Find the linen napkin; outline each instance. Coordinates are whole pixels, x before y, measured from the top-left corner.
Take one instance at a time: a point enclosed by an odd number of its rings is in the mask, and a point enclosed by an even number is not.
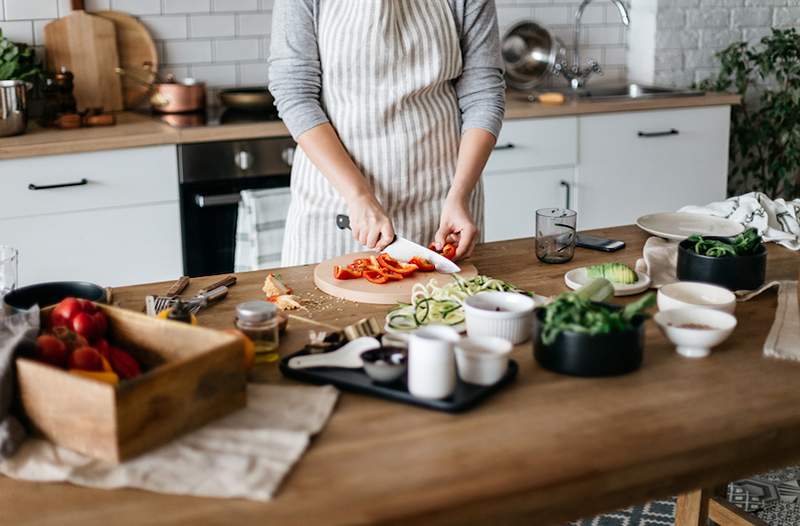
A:
[[[800,361],[800,308],[798,304],[798,281],[780,281],[780,289],[778,295],[778,305],[776,310],[775,319],[769,333],[763,349],[765,355],[770,357]]]
[[[68,482],[78,485],[104,489],[128,487],[169,494],[245,499],[267,501],[273,497],[283,479],[307,448],[311,436],[322,429],[330,416],[338,397],[338,391],[332,387],[282,386],[249,384],[248,389],[248,404],[246,408],[181,437],[166,445],[118,465],[112,465],[93,459],[38,438],[27,439],[14,457],[0,462],[0,473],[12,478],[40,482]]]
[[[649,237],[645,243],[643,250],[643,258],[637,260],[635,267],[637,271],[648,275],[651,279],[651,288],[659,288],[665,285],[678,281],[676,276],[678,249],[678,242],[666,240],[658,237]]]
[[[688,206],[681,208],[679,212],[702,214],[725,218],[738,222],[746,228],[755,227],[765,240],[775,242],[791,250],[800,251],[800,198],[789,201],[782,199],[773,200],[761,192],[753,192],[703,206]]]

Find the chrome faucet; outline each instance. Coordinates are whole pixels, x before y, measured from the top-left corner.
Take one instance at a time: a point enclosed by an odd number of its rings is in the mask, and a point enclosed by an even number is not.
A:
[[[598,62],[591,58],[587,59],[587,63],[586,67],[581,66],[580,45],[581,19],[586,8],[593,0],[583,0],[576,11],[574,25],[573,54],[571,66],[564,59],[555,65],[554,70],[556,75],[561,75],[569,82],[570,86],[573,90],[578,90],[582,88],[590,77],[594,74],[602,74],[602,70]],[[622,0],[609,0],[616,6],[623,24],[627,27],[631,24],[628,11]]]

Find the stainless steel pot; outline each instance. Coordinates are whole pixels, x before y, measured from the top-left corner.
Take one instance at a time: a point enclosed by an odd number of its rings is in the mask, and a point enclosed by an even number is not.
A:
[[[0,82],[0,137],[12,136],[24,133],[27,126],[27,83],[16,80],[4,80]]]
[[[513,26],[507,31],[502,40],[502,53],[506,68],[506,76],[507,84],[512,88],[525,91],[533,89],[543,82],[552,71],[560,55],[566,53],[563,43],[548,30],[544,27],[532,21],[521,21]]]

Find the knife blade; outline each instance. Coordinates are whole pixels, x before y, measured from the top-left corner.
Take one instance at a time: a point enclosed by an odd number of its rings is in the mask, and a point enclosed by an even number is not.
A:
[[[402,237],[395,235],[393,242],[386,247],[383,251],[399,261],[407,261],[416,256],[426,259],[432,263],[438,272],[447,274],[460,272],[461,270],[457,264],[432,250]],[[336,216],[336,223],[339,229],[350,229],[350,223],[348,215],[340,214]]]

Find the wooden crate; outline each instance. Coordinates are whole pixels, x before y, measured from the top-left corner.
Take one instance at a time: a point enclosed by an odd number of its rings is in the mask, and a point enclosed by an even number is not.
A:
[[[235,335],[175,322],[156,319],[137,313],[112,307],[97,305],[108,316],[110,341],[132,354],[143,366],[145,373],[116,387],[72,374],[58,368],[25,358],[17,358],[17,374],[21,402],[30,421],[42,434],[55,443],[105,461],[117,463],[153,448],[244,406],[246,402],[246,377],[241,340]],[[49,316],[50,308],[42,312],[43,327]]]

